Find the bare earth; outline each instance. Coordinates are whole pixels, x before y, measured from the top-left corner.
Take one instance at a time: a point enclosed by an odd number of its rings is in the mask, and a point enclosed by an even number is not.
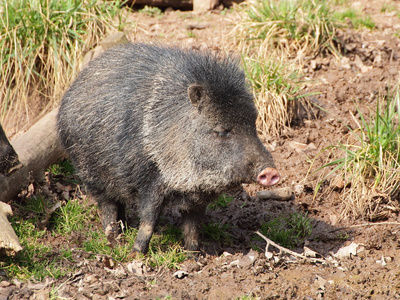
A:
[[[365,115],[376,106],[376,96],[398,80],[400,67],[400,39],[394,34],[400,31],[400,20],[395,13],[381,13],[382,0],[362,0],[352,4],[372,16],[379,30],[369,31],[347,30],[340,34],[347,44],[348,53],[342,61],[338,61],[333,57],[317,58],[305,67],[306,77],[312,79],[305,92],[320,92],[313,99],[326,110],[318,119],[308,120],[301,126],[293,128],[281,136],[266,139],[266,146],[271,150],[283,179],[278,187],[290,187],[294,192],[293,200],[286,201],[261,200],[255,197],[244,199],[238,196],[228,207],[208,212],[207,220],[231,225],[229,230],[233,238],[231,245],[225,245],[212,240],[206,240],[204,245],[205,257],[197,260],[187,259],[180,268],[188,274],[180,279],[173,275],[176,270],[144,268],[134,263],[111,266],[103,259],[87,260],[84,253],[76,253],[74,258],[80,270],[56,281],[49,279],[38,283],[0,282],[0,297],[9,295],[9,299],[49,299],[49,290],[57,290],[58,296],[64,299],[235,299],[246,295],[266,299],[400,299],[400,226],[382,225],[331,231],[336,228],[366,223],[362,220],[339,220],[339,192],[333,192],[327,196],[312,199],[317,175],[308,175],[310,160],[326,147],[345,138],[347,131],[345,125],[358,127],[350,113],[357,115],[355,103]],[[159,17],[152,17],[134,12],[130,18],[139,24],[135,30],[127,34],[132,41],[170,43],[197,48],[235,52],[235,46],[228,34],[233,29],[231,12],[216,11],[199,14],[188,12],[170,11]],[[280,260],[278,255],[268,261],[264,253],[252,250],[254,231],[259,229],[260,224],[279,215],[295,212],[307,212],[314,221],[313,233],[306,246],[324,257],[332,257],[323,263],[306,260]],[[345,258],[334,258],[332,254],[353,242],[360,245],[358,254]],[[382,221],[400,221],[398,211],[386,213]],[[42,243],[60,244],[67,241],[55,240],[50,237]],[[246,187],[250,195],[254,196],[259,187],[255,186]],[[388,1],[393,5],[400,11],[400,1]],[[266,243],[258,240],[257,245],[264,250]],[[316,167],[324,163],[322,158],[317,160]],[[75,243],[71,237],[71,246]]]

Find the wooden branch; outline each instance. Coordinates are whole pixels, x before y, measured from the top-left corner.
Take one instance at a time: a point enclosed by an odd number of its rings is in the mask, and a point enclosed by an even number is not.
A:
[[[12,215],[12,211],[10,206],[6,203],[0,202],[0,229],[1,227],[0,236],[0,253],[4,253],[5,255],[9,255],[13,256],[22,249],[17,237],[13,229],[9,223],[7,217]]]
[[[395,222],[388,221],[384,222],[370,223],[354,225],[343,227],[336,228],[332,230],[329,231],[330,233],[342,230],[350,229],[354,228],[365,227],[373,226],[386,225],[392,225],[399,226],[400,224],[399,222]]]
[[[14,139],[9,143],[2,129],[0,133],[0,150],[5,150],[0,152],[0,161],[3,168],[0,172],[0,252],[9,255],[13,255],[22,249],[19,243],[16,235],[8,221],[7,216],[12,214],[11,207],[7,204],[2,202],[9,201],[20,193],[32,180],[37,181],[41,181],[44,177],[44,172],[50,165],[66,155],[60,144],[56,129],[56,117],[58,109],[49,113],[32,126],[28,131]]]
[[[277,248],[281,251],[287,253],[291,255],[302,259],[307,260],[314,262],[318,262],[323,263],[325,262],[325,259],[320,259],[312,257],[304,256],[306,255],[299,254],[291,250],[277,244],[268,238],[258,231],[254,232],[257,234],[267,242],[267,244],[266,249],[268,250],[269,245],[271,245]]]
[[[8,177],[0,173],[0,201],[6,202],[19,194],[32,180],[41,181],[44,177],[45,170],[59,159],[66,156],[66,155],[60,144],[56,129],[56,117],[58,108],[49,113],[32,126],[28,131],[12,140],[11,144],[18,155],[22,166]]]

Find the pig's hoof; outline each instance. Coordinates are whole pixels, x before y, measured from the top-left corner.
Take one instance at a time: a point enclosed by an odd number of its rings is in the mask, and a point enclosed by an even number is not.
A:
[[[128,254],[127,258],[129,259],[127,260],[134,260],[142,258],[145,255],[142,252],[136,249],[132,249],[132,251]]]

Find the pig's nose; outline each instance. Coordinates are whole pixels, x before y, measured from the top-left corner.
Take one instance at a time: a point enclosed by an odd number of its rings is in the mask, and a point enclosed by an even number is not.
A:
[[[276,169],[268,167],[269,168],[266,168],[259,173],[257,177],[257,182],[261,185],[266,187],[271,186],[277,184],[280,180],[280,175],[278,171]]]

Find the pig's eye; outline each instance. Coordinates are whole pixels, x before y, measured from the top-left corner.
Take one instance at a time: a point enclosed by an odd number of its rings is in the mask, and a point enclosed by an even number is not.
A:
[[[214,133],[217,137],[222,138],[229,138],[231,134],[231,130],[230,129],[228,130],[214,130]]]

